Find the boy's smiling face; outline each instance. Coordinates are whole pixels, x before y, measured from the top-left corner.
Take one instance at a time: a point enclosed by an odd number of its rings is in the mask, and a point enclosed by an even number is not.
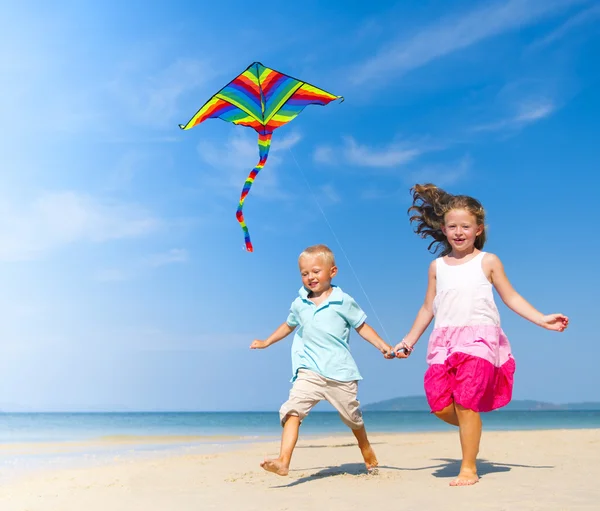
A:
[[[337,272],[337,267],[327,262],[323,256],[317,255],[303,255],[299,260],[299,267],[304,287],[308,289],[313,296],[317,296],[324,292],[328,291],[331,287],[331,281]]]

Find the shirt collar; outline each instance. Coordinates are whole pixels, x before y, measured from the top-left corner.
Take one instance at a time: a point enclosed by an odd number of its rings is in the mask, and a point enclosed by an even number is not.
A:
[[[324,303],[343,303],[343,291],[337,285],[332,285],[332,291],[328,298]],[[299,296],[303,299],[301,300],[307,301],[312,303],[308,298],[310,291],[303,286],[299,291]]]

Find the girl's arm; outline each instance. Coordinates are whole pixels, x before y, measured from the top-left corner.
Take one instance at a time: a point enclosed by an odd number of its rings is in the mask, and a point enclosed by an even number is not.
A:
[[[382,339],[372,327],[365,322],[364,321],[361,325],[356,328],[357,333],[367,341],[379,350],[385,357],[389,359],[394,358],[394,352],[392,347]]]
[[[428,327],[434,317],[433,310],[433,303],[436,292],[436,263],[434,259],[429,267],[428,274],[428,284],[425,299],[408,334],[404,338],[394,349],[397,357],[401,358],[405,358],[410,354],[398,351],[407,346],[411,350],[418,341],[421,336]]]
[[[496,255],[487,253],[484,259],[484,269],[489,270],[490,279],[504,303],[513,311],[522,317],[541,327],[551,330],[562,332],[568,325],[568,318],[562,314],[555,314],[545,315],[537,310],[518,293],[512,286],[505,273],[503,265],[500,260]]]
[[[296,328],[291,326],[284,322],[264,341],[260,340],[255,340],[250,344],[250,349],[263,349],[281,340],[289,335]]]

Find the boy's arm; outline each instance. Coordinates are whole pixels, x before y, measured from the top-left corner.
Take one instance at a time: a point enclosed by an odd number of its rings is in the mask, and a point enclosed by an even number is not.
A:
[[[375,330],[366,323],[366,315],[354,299],[346,294],[342,306],[339,312],[349,326],[353,327],[359,335],[383,353],[386,358],[394,358],[393,350],[375,331]]]
[[[562,332],[568,325],[568,318],[562,314],[555,314],[545,315],[537,310],[518,293],[513,287],[507,277],[502,263],[498,257],[493,254],[486,254],[484,263],[489,269],[492,282],[502,300],[509,308],[522,317],[541,327],[551,330]]]
[[[287,322],[283,322],[266,340],[255,340],[250,344],[250,349],[263,349],[283,339],[293,332],[296,326],[290,326]]]
[[[361,325],[356,328],[357,333],[367,341],[377,348],[387,358],[394,358],[393,348],[381,338],[373,328],[364,321]]]
[[[430,265],[428,272],[428,284],[424,302],[419,311],[409,332],[400,343],[395,346],[394,350],[397,357],[402,358],[408,357],[412,349],[431,322],[434,316],[433,311],[433,303],[436,292],[436,263],[434,259]],[[408,353],[399,351],[406,346],[408,349]]]

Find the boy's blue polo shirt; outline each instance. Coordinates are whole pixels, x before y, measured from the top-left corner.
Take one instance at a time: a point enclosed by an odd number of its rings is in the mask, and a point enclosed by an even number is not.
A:
[[[287,323],[291,327],[300,327],[295,334],[292,346],[292,355],[293,377],[291,381],[295,381],[299,369],[307,369],[315,372],[327,378],[344,382],[362,379],[357,366],[350,352],[349,343],[350,329],[359,327],[366,321],[366,315],[351,296],[345,293],[338,286],[332,286],[333,290],[327,300],[318,306],[308,299],[309,291],[303,287],[299,290],[299,297],[292,303]]]

